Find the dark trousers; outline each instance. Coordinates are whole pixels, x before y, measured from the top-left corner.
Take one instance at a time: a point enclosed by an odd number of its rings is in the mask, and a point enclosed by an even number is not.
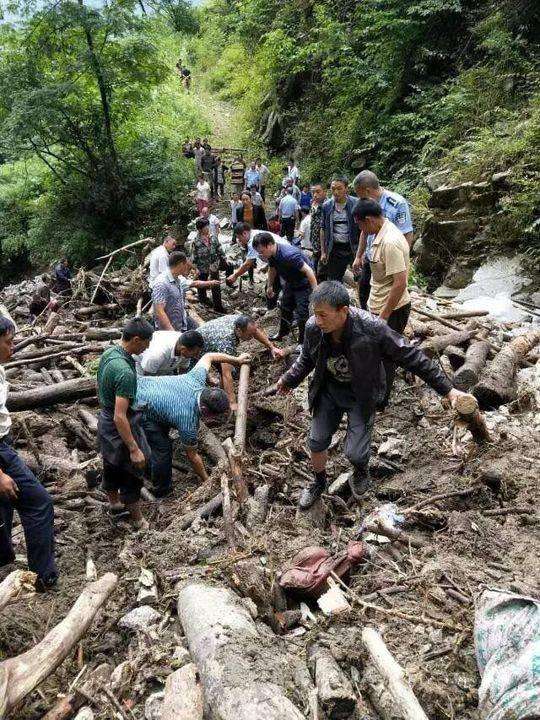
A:
[[[282,234],[286,236],[290,243],[294,237],[295,221],[295,217],[289,218],[281,218],[281,230]]]
[[[263,186],[261,185],[259,189],[260,194],[263,200],[264,202],[266,198],[265,195],[265,186]]]
[[[411,309],[411,304],[410,303],[392,312],[387,321],[388,326],[395,331],[402,334],[407,324]],[[395,379],[396,367],[394,363],[388,360],[383,360],[386,379],[386,390],[384,398],[379,407],[382,408],[387,407]]]
[[[364,259],[360,274],[358,285],[358,289],[359,301],[362,309],[368,310],[368,303],[370,292],[371,268],[369,260],[364,255]]]
[[[273,285],[273,289],[274,293],[272,298],[266,298],[266,302],[267,310],[272,310],[276,308],[278,304],[279,299],[282,289],[281,282],[279,276],[276,274]]]
[[[220,312],[224,311],[221,295],[221,288],[218,286],[211,288],[213,306],[214,310]],[[209,279],[214,280],[219,278],[219,271],[213,271],[209,273],[199,271],[199,279],[205,281]],[[197,288],[197,291],[199,302],[203,303],[207,303],[207,290],[204,288]]]
[[[150,467],[152,484],[154,489],[162,491],[168,491],[172,484],[172,471],[173,445],[170,436],[170,426],[159,423],[145,416],[143,423],[143,428],[151,449]]]
[[[0,566],[13,562],[15,558],[11,536],[14,508],[18,512],[25,536],[29,569],[37,574],[39,578],[48,583],[57,578],[58,572],[54,557],[54,512],[52,499],[47,491],[20,458],[11,445],[11,440],[5,437],[0,440],[0,469],[12,478],[18,489],[18,497],[15,502],[4,498],[0,499]]]
[[[343,282],[343,277],[346,270],[352,259],[352,253],[349,245],[334,244],[327,261],[326,268],[326,279]]]
[[[294,312],[296,311],[298,326],[298,342],[302,345],[304,337],[305,326],[309,316],[309,301],[312,290],[311,287],[297,289],[286,283],[284,284],[281,302],[281,315],[279,335],[287,335],[290,331],[293,320]]]

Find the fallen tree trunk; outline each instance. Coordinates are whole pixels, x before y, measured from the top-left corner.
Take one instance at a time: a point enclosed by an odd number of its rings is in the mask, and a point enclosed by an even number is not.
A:
[[[237,500],[241,505],[246,501],[249,495],[247,484],[244,478],[241,465],[240,456],[233,443],[232,439],[229,436],[222,444],[228,458],[229,466]]]
[[[476,385],[479,379],[481,371],[485,365],[490,348],[490,344],[487,341],[484,340],[472,343],[466,351],[464,364],[455,372],[454,379],[455,388],[465,391]]]
[[[464,330],[444,335],[434,336],[422,344],[420,348],[427,356],[431,358],[439,356],[449,346],[458,346],[470,340],[474,333],[472,331]]]
[[[327,717],[331,720],[350,717],[356,708],[356,698],[351,683],[341,669],[329,650],[320,646],[313,646],[309,652],[309,660],[313,667],[313,674],[318,693],[318,699]]]
[[[199,433],[198,439],[200,448],[207,454],[217,463],[221,462],[226,465],[227,461],[227,455],[221,443],[215,434],[205,423],[200,422]]]
[[[491,442],[491,437],[483,416],[479,411],[478,402],[474,396],[470,395],[457,397],[455,404],[455,409],[459,417],[466,425],[470,431],[475,441],[479,443],[487,442]]]
[[[116,586],[117,576],[112,573],[108,573],[99,580],[87,586],[83,591],[65,618],[45,636],[41,642],[23,654],[0,663],[0,718],[4,716],[32,691],[61,664],[84,634],[92,622],[97,612],[106,601]]]
[[[212,720],[304,720],[304,716],[286,696],[285,687],[294,680],[294,657],[283,651],[278,639],[271,632],[259,630],[245,607],[230,590],[201,583],[190,583],[181,590],[178,597],[178,613],[189,647],[190,652],[199,670],[205,699],[210,707]]]
[[[506,345],[502,349],[489,364],[483,373],[473,392],[482,408],[493,408],[509,402],[515,399],[517,394],[516,379],[516,373],[519,363],[536,344],[540,343],[540,330],[535,330],[523,335],[519,336]]]
[[[189,528],[196,519],[206,519],[218,511],[222,507],[223,501],[223,496],[221,492],[198,509],[187,513],[181,517],[179,523],[182,530]]]
[[[35,573],[28,571],[17,570],[10,573],[0,584],[0,612],[9,604],[17,600],[22,596],[33,594],[35,582],[37,577]]]
[[[409,720],[429,720],[420,705],[407,680],[403,669],[397,662],[388,649],[379,633],[374,628],[366,627],[362,632],[362,641],[379,673],[384,678],[387,689],[394,701],[397,716]]]
[[[203,720],[203,696],[196,667],[192,662],[167,676],[164,699],[161,712],[161,720]]]
[[[237,401],[238,407],[236,417],[234,440],[234,445],[239,453],[243,453],[245,446],[246,434],[247,412],[250,366],[249,364],[243,364],[240,369],[240,375],[238,389],[238,396]]]
[[[43,386],[23,391],[8,394],[7,406],[10,411],[26,410],[58,404],[70,402],[81,399],[96,396],[96,382],[95,378],[79,378],[48,386]]]
[[[109,303],[102,305],[93,305],[76,309],[74,312],[75,317],[89,317],[100,312],[105,311],[111,311],[119,308],[119,305],[116,303]]]

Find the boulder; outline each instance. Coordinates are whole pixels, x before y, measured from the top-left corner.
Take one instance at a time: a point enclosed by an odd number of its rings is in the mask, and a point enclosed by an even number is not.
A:
[[[428,207],[433,208],[448,209],[454,206],[466,202],[473,187],[474,183],[472,181],[456,185],[442,185],[433,190],[428,202]]]
[[[461,289],[467,286],[472,280],[474,272],[472,268],[467,267],[459,262],[453,262],[444,278],[443,283],[445,286],[451,289]]]
[[[118,623],[119,627],[130,630],[143,632],[147,630],[149,626],[157,624],[162,618],[161,614],[151,607],[146,605],[134,609],[129,612],[120,619]]]

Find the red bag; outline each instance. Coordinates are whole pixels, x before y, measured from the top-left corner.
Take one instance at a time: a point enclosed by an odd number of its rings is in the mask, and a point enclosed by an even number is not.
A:
[[[282,574],[279,580],[280,587],[286,590],[316,598],[328,590],[327,580],[331,572],[341,578],[353,567],[359,564],[367,555],[367,549],[364,543],[360,541],[350,541],[346,550],[332,557],[323,547],[311,546],[303,549],[292,559],[289,565]]]

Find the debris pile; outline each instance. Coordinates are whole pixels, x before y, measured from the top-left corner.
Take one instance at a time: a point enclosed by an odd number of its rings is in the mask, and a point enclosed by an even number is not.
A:
[[[159,503],[145,493],[149,532],[132,534],[110,518],[99,484],[101,467],[96,448],[95,361],[106,346],[118,339],[124,317],[145,309],[149,299],[138,254],[130,270],[112,271],[108,257],[102,273],[80,271],[72,293],[32,322],[28,308],[34,290],[30,282],[4,289],[0,300],[19,327],[16,352],[8,366],[16,447],[54,497],[61,584],[55,596],[29,595],[29,573],[0,587],[3,618],[0,641],[5,659],[0,665],[2,704],[17,718],[171,719],[304,718],[477,718],[479,680],[473,648],[474,602],[480,587],[496,585],[514,593],[534,595],[533,578],[539,577],[538,486],[540,439],[538,352],[540,332],[534,324],[501,324],[415,290],[408,336],[441,364],[458,387],[471,390],[478,403],[455,414],[421,383],[400,374],[389,409],[378,416],[373,438],[372,473],[377,482],[360,508],[350,499],[342,447],[344,427],[336,434],[330,452],[330,489],[307,513],[295,507],[302,487],[312,479],[306,440],[309,422],[305,385],[286,398],[265,393],[283,372],[257,344],[252,347],[254,361],[239,372],[239,411],[227,427],[203,427],[201,445],[212,472],[208,483],[200,485],[179,447],[175,453],[174,497]],[[299,591],[284,580],[309,548],[327,568],[314,594]],[[257,313],[266,330],[272,330],[276,319],[264,309],[261,273],[254,284],[228,296],[232,308]],[[23,556],[21,527],[14,525],[14,543]],[[23,683],[20,673],[23,661],[31,670]],[[51,639],[69,638],[60,651]],[[207,307],[199,309],[204,320],[213,316]],[[32,659],[42,659],[34,674]]]

